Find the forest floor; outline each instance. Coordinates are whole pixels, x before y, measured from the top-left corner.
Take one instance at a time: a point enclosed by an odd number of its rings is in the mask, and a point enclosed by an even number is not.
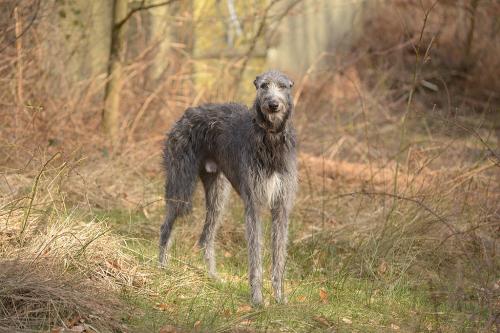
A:
[[[477,136],[447,132],[443,135],[440,127],[424,118],[408,118],[406,140],[413,147],[403,160],[391,155],[400,144],[401,126],[396,120],[391,127],[364,130],[353,117],[336,119],[336,130],[320,126],[327,118],[298,114],[298,125],[301,142],[300,167],[300,190],[292,216],[286,277],[287,305],[276,304],[272,301],[269,274],[269,214],[265,214],[264,279],[265,307],[250,307],[242,203],[233,192],[217,241],[217,260],[221,281],[212,281],[207,276],[197,242],[204,220],[204,202],[200,187],[196,193],[193,213],[176,222],[170,264],[165,270],[157,267],[157,238],[164,211],[162,198],[163,176],[160,166],[161,138],[138,143],[115,155],[41,151],[22,169],[3,168],[0,185],[2,189],[0,243],[3,269],[0,278],[8,282],[0,286],[3,316],[0,320],[0,332],[15,329],[51,328],[52,332],[95,331],[164,332],[249,332],[272,331],[303,332],[493,332],[498,323],[499,263],[496,255],[498,236],[498,169],[488,149],[488,140],[478,140]],[[353,139],[359,131],[374,137]],[[360,147],[370,142],[370,155]],[[370,126],[379,127],[375,120]]]
[[[5,16],[0,88],[0,332],[354,332],[500,332],[500,126],[499,66],[498,5],[491,2],[415,1],[381,2],[366,20],[361,38],[345,51],[321,54],[302,77],[295,77],[293,122],[298,132],[300,187],[291,218],[285,289],[288,299],[287,305],[274,304],[270,284],[270,213],[264,215],[264,307],[250,307],[242,202],[233,192],[216,243],[217,265],[222,281],[209,280],[197,244],[204,218],[204,197],[198,187],[193,212],[175,224],[169,267],[160,270],[157,264],[158,235],[164,212],[161,153],[165,132],[188,106],[203,102],[226,101],[245,95],[247,104],[254,97],[252,79],[234,75],[262,71],[251,56],[262,46],[274,45],[274,28],[267,33],[266,15],[245,57],[210,59],[210,64],[200,61],[191,46],[193,40],[189,10],[168,18],[175,35],[164,76],[156,82],[148,80],[154,52],[140,14],[128,50],[120,96],[119,139],[114,147],[102,132],[103,93],[107,77],[103,73],[74,83],[73,74],[88,67],[88,56],[80,63],[54,53],[43,40],[50,26],[34,20],[18,35],[17,2],[12,2],[12,15]],[[38,15],[29,2],[28,13],[51,20],[52,15]],[[236,76],[242,92],[233,91]],[[213,83],[207,84],[199,79],[208,76]]]

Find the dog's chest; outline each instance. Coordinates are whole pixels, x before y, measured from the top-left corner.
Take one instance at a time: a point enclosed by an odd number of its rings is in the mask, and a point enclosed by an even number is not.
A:
[[[264,201],[270,206],[282,195],[283,187],[283,177],[279,173],[275,172],[270,175],[271,176],[266,177],[260,181],[260,193],[262,201]]]
[[[251,149],[254,157],[252,162],[257,165],[259,169],[259,173],[273,174],[274,173],[282,174],[287,172],[288,167],[290,160],[294,158],[294,151],[295,149],[294,138],[287,133],[283,133],[274,135],[268,134],[263,134],[259,132],[253,140],[252,140],[254,144]]]

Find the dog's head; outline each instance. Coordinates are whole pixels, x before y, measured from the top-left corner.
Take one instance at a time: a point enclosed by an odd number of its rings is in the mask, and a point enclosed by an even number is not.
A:
[[[291,94],[291,90],[293,86],[293,81],[284,74],[278,71],[268,71],[256,77],[254,84],[257,90],[256,103],[256,107],[265,122],[273,131],[283,127],[284,123],[288,118],[293,108],[293,104]]]

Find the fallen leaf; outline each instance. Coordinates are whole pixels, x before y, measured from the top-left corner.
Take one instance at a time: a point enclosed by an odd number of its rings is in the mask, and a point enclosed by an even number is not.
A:
[[[77,325],[70,328],[70,331],[73,333],[81,333],[86,332],[86,328],[85,325],[81,324],[79,325]]]
[[[327,302],[328,304],[328,294],[324,289],[320,289],[319,291],[319,295],[322,302],[326,304]]]
[[[390,327],[390,328],[394,330],[398,330],[401,328],[399,326],[395,324],[391,324]]]
[[[232,257],[232,255],[229,251],[225,251],[227,252],[224,252],[224,257],[229,258],[227,257]]]
[[[167,311],[171,309],[173,307],[169,304],[165,303],[156,303],[156,305],[154,307],[158,310],[163,311]]]
[[[159,333],[179,333],[182,332],[175,327],[171,325],[165,325],[167,326],[163,326],[159,331]]]
[[[201,325],[201,321],[199,320],[198,320],[194,323],[193,328],[196,329]]]
[[[344,323],[348,324],[352,324],[352,320],[350,318],[344,317],[341,319]]]
[[[500,280],[496,281],[493,285],[493,290],[497,290],[500,289]]]
[[[378,272],[381,276],[382,275],[387,271],[387,265],[386,261],[382,259],[382,261],[378,268]]]
[[[81,321],[82,318],[79,316],[75,316],[75,317],[67,321],[67,327],[71,328],[72,327],[74,326]]]
[[[122,268],[118,260],[106,260],[106,266],[107,266],[112,269],[119,270]]]
[[[236,313],[246,313],[252,311],[252,307],[250,305],[246,304],[244,305],[242,305],[237,308]]]
[[[306,298],[304,295],[301,295],[297,297],[297,301],[300,302],[305,302]]]
[[[326,318],[318,315],[319,316],[314,316],[313,319],[314,320],[319,323],[323,325],[324,326],[328,327],[332,326],[331,322]]]
[[[50,332],[53,333],[77,333],[90,332],[94,332],[93,330],[89,330],[84,324],[81,324],[67,328],[64,328],[60,327],[52,328]]]

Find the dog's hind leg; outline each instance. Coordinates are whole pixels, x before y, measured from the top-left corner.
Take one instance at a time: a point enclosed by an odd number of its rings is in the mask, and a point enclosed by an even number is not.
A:
[[[217,229],[220,224],[225,203],[227,200],[230,186],[228,180],[220,172],[212,173],[203,171],[200,175],[205,189],[206,211],[206,217],[205,222],[201,236],[200,235],[199,245],[204,251],[204,256],[208,269],[208,273],[211,278],[217,278],[215,251],[215,247],[214,246]]]

